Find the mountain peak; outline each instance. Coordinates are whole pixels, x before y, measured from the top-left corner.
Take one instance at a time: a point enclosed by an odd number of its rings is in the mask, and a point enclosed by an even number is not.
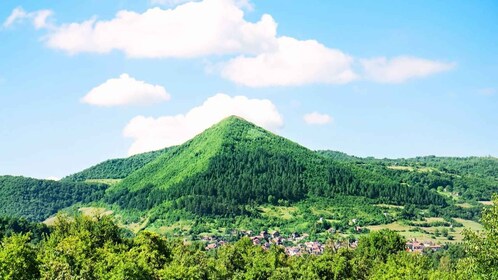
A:
[[[214,125],[215,126],[221,126],[238,124],[242,124],[249,125],[254,127],[256,126],[258,126],[253,123],[239,116],[235,115],[231,115],[223,119]]]

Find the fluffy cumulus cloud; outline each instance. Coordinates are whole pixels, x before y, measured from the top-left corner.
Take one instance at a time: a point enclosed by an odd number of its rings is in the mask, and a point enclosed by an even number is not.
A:
[[[47,21],[49,17],[53,15],[53,12],[50,10],[42,10],[31,12],[27,12],[21,7],[16,7],[11,13],[8,18],[4,21],[3,26],[6,28],[12,26],[14,23],[25,20],[31,20],[36,29],[47,28],[51,26]]]
[[[224,118],[232,115],[236,115],[265,128],[274,131],[283,126],[283,118],[275,106],[271,101],[264,99],[251,99],[244,96],[236,96],[232,97],[221,93],[208,98],[202,105],[193,108],[184,114],[158,117],[158,118],[139,116],[132,119],[126,126],[123,133],[125,137],[132,138],[134,141],[129,150],[130,155],[159,149],[183,143]]]
[[[222,66],[222,76],[239,84],[251,87],[280,86],[293,86],[314,83],[327,83],[338,84],[351,82],[356,76],[352,69],[353,58],[338,50],[328,48],[314,40],[308,40],[304,41],[285,36],[277,39],[278,44],[276,49],[253,57],[241,56],[235,58]]]
[[[110,106],[133,105],[146,105],[169,100],[170,96],[163,86],[149,84],[145,82],[137,80],[127,74],[123,74],[116,78],[110,79],[91,90],[82,98],[82,102],[92,105],[110,107]]]
[[[44,28],[48,31],[43,40],[47,46],[73,54],[85,52],[104,53],[119,51],[130,57],[139,58],[191,58],[218,55],[232,57],[223,63],[216,64],[216,73],[229,80],[248,87],[289,86],[297,86],[316,83],[331,84],[341,84],[359,80],[368,80],[381,83],[400,83],[411,79],[424,77],[452,69],[454,64],[420,58],[403,56],[391,58],[380,57],[369,59],[360,59],[348,55],[343,51],[326,46],[314,40],[303,40],[277,35],[277,24],[271,15],[263,14],[260,19],[251,22],[245,19],[245,11],[253,8],[248,0],[149,0],[149,4],[169,6],[173,8],[154,7],[140,13],[121,9],[112,19],[100,19],[96,17],[80,22],[72,22],[59,25],[49,24],[47,19],[53,14],[49,9],[29,13],[20,8],[15,9],[3,24],[7,27],[19,21],[29,18],[37,29]]]
[[[405,56],[401,56],[390,59],[383,57],[371,59],[366,59],[361,61],[364,71],[365,78],[376,82],[385,83],[401,83],[413,78],[419,78],[450,70],[455,67],[455,63],[449,63]]]
[[[120,10],[112,20],[98,20],[94,18],[78,23],[63,24],[50,32],[46,38],[46,42],[50,47],[63,50],[69,53],[90,52],[107,53],[113,50],[119,50],[132,57],[164,58],[169,57],[186,58],[220,54],[243,53],[259,53],[275,46],[276,23],[270,15],[263,15],[260,20],[254,23],[244,20],[244,11],[232,0],[206,0],[199,2],[188,2],[171,9],[163,9],[156,7],[142,13]]]
[[[327,114],[324,114],[316,112],[312,112],[304,115],[303,118],[306,123],[312,125],[324,125],[332,122],[332,117]]]

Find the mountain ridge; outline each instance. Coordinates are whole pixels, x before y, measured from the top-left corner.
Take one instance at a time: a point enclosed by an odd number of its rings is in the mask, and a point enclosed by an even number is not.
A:
[[[386,177],[355,166],[328,159],[300,145],[285,138],[274,134],[239,117],[231,116],[214,125],[185,143],[170,150],[131,174],[125,179],[108,190],[108,201],[112,203],[118,202],[124,208],[130,207],[145,210],[167,201],[198,214],[230,214],[244,213],[247,205],[281,201],[295,202],[304,199],[310,194],[331,197],[340,194],[371,197],[383,202],[400,203],[408,202],[418,204],[445,204],[444,199],[437,194],[421,188],[409,188],[400,185]]]

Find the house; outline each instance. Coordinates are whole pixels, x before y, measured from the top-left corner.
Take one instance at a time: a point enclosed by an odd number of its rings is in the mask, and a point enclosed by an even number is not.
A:
[[[285,249],[285,253],[290,256],[292,256],[301,255],[301,251],[299,247],[295,247],[296,246],[292,247],[286,247]]]
[[[210,250],[215,249],[219,246],[215,243],[212,243],[208,244],[205,248],[206,250]]]
[[[259,236],[263,239],[268,239],[270,238],[270,234],[265,230],[261,231]]]
[[[273,244],[280,245],[283,243],[283,239],[280,237],[276,237],[271,240]]]
[[[406,242],[406,247],[407,251],[412,252],[422,253],[425,249],[436,251],[440,250],[442,248],[441,245],[437,245],[431,241],[428,241],[420,242],[415,238],[410,241]]]
[[[253,245],[260,245],[261,243],[260,237],[258,236],[253,236],[255,237],[251,237],[251,242],[252,240]]]

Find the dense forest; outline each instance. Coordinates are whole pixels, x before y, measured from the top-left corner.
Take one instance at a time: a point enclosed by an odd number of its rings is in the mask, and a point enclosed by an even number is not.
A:
[[[276,204],[280,201],[295,202],[302,200],[311,195],[330,197],[338,195],[351,195],[368,197],[379,203],[428,205],[446,206],[446,198],[422,186],[406,186],[382,174],[375,173],[365,168],[331,160],[286,139],[275,135],[236,117],[231,117],[209,129],[185,144],[170,150],[143,168],[138,170],[109,190],[105,201],[112,203],[118,203],[121,207],[147,210],[165,201],[172,201],[175,206],[200,215],[238,215],[247,213],[248,206],[265,203]]]
[[[361,236],[355,249],[350,249],[338,235],[330,239],[324,253],[320,255],[287,256],[282,246],[273,246],[266,250],[259,246],[254,246],[249,238],[243,238],[235,243],[224,245],[215,250],[205,251],[202,242],[186,243],[179,240],[169,240],[145,230],[134,237],[124,237],[120,228],[115,224],[110,216],[98,216],[90,217],[76,216],[71,218],[60,216],[50,232],[40,241],[31,240],[31,234],[18,233],[4,236],[0,248],[0,278],[5,279],[413,279],[498,279],[498,235],[498,197],[492,207],[485,209],[482,221],[486,229],[483,233],[466,232],[466,242],[461,245],[451,245],[440,251],[434,252],[430,250],[420,254],[406,252],[404,238],[388,229]]]
[[[319,151],[318,153],[326,157],[342,162],[348,162],[372,171],[378,174],[382,174],[397,181],[410,186],[420,186],[435,190],[444,191],[451,194],[462,197],[468,200],[489,200],[494,192],[498,192],[498,159],[493,157],[468,157],[464,158],[438,157],[432,156],[411,158],[407,159],[387,159],[361,158],[347,155],[341,152],[329,151]]]
[[[4,200],[0,208],[0,214],[35,220],[42,220],[62,209],[76,204],[101,203],[116,210],[131,211],[140,211],[138,215],[146,216],[147,212],[156,213],[179,210],[198,215],[229,218],[241,215],[258,216],[260,205],[288,205],[306,201],[311,197],[334,198],[345,196],[354,196],[368,198],[372,204],[412,205],[438,217],[457,217],[476,220],[482,206],[477,200],[489,200],[492,194],[498,190],[498,160],[494,158],[452,158],[422,157],[410,159],[386,159],[360,158],[333,151],[312,151],[284,138],[278,136],[237,117],[230,117],[215,125],[182,145],[121,159],[109,160],[67,177],[59,182],[11,176],[0,177],[0,190]],[[112,186],[105,185],[112,182]]]
[[[127,158],[113,159],[108,160],[86,169],[82,171],[68,176],[62,179],[62,181],[74,181],[79,182],[94,179],[123,179],[133,172],[141,168],[158,157],[160,155],[169,149],[165,149],[139,154]]]
[[[66,182],[59,182],[51,180],[42,180],[24,177],[8,176],[0,176],[0,195],[1,199],[0,208],[0,216],[17,217],[23,217],[29,220],[36,221],[42,221],[62,209],[77,203],[86,203],[98,200],[103,197],[107,185],[101,184],[93,184]]]

